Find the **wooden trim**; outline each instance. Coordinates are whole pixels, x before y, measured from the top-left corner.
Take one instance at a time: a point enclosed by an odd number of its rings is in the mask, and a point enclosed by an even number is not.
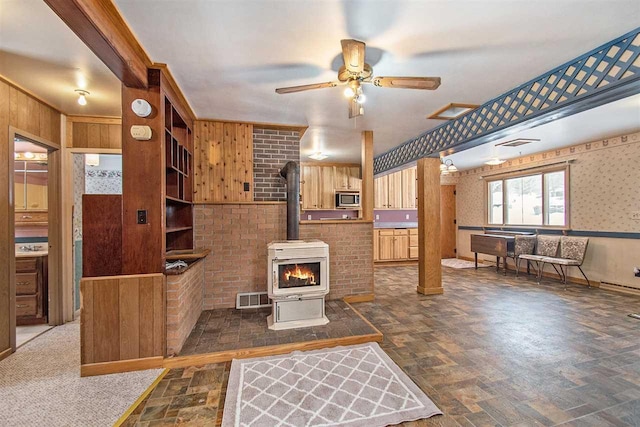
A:
[[[125,421],[146,398],[155,388],[159,383],[168,373],[170,369],[165,369],[152,383],[136,400],[122,415],[115,423],[113,427],[119,427],[124,424]]]
[[[369,342],[382,342],[383,338],[382,334],[378,333],[371,334],[311,341],[304,342],[270,346],[224,351],[198,355],[181,356],[172,358],[165,358],[163,365],[166,368],[178,368],[225,362],[235,359],[241,359],[277,355],[289,353],[295,351],[305,351],[331,347],[361,344]]]
[[[373,220],[364,220],[356,219],[352,220],[348,219],[343,220],[338,219],[334,220],[301,220],[299,225],[312,224],[344,224],[342,223],[351,224],[373,224]]]
[[[14,351],[15,350],[11,347],[10,347],[5,350],[1,352],[0,353],[0,361],[1,361],[11,355]]]
[[[113,2],[100,0],[44,0],[49,6],[67,25],[126,86],[140,88],[146,88],[148,84],[147,69],[151,62],[148,56],[120,14]]]
[[[446,120],[453,120],[458,118],[472,111],[481,105],[462,103],[450,103],[437,110],[427,117],[427,119]],[[458,115],[454,117],[441,117],[440,114],[450,108],[454,106],[464,108],[471,108],[471,110],[465,112]]]
[[[234,201],[232,202],[193,202],[192,205],[238,205],[236,204],[245,205],[285,205],[288,203],[285,201]]]
[[[440,165],[440,158],[420,158],[417,164],[417,176],[418,186],[417,190],[418,202],[418,235],[419,257],[419,282],[417,288],[417,292],[427,295],[443,293],[442,281],[441,248],[441,211],[440,206],[441,202]]]
[[[275,123],[246,121],[230,120],[214,118],[197,118],[198,121],[209,121],[229,123],[240,124],[247,124],[252,125],[256,128],[264,129],[279,130],[292,131],[296,131],[300,132],[299,136],[301,139],[308,128],[308,125],[292,125]]]
[[[385,261],[375,261],[374,263],[374,267],[388,267],[407,266],[418,265],[418,260],[397,260],[393,261],[387,260],[383,260]]]
[[[162,85],[164,91],[169,97],[173,106],[178,108],[182,114],[186,113],[191,121],[188,125],[193,131],[193,123],[196,119],[196,116],[191,106],[181,90],[178,84],[172,74],[167,64],[161,63],[153,63],[149,68],[151,69],[160,70],[165,79],[165,85]]]
[[[374,293],[369,293],[371,294],[351,295],[345,296],[342,300],[348,304],[352,303],[369,302],[374,301],[375,297]]]
[[[134,371],[161,368],[163,367],[163,359],[162,355],[153,357],[115,361],[84,364],[80,366],[80,376],[83,377],[101,375]]]
[[[76,123],[90,123],[109,124],[113,124],[122,125],[122,117],[102,116],[86,116],[70,115],[66,115],[67,122]]]
[[[107,148],[84,148],[66,147],[65,151],[66,151],[72,154],[116,154],[122,155],[122,150],[117,148],[113,149]]]
[[[381,341],[376,341],[378,342],[382,342],[383,334],[380,330],[376,327],[350,303],[345,300],[345,303],[369,326],[375,331],[375,335],[379,335],[381,339]],[[372,297],[371,301],[373,301],[374,294],[370,294]],[[361,301],[364,302],[369,302],[367,301]]]

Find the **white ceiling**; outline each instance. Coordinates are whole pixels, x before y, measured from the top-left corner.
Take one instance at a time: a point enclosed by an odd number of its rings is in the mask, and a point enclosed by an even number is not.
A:
[[[450,101],[480,104],[556,66],[633,29],[640,21],[640,3],[634,0],[563,0],[531,2],[527,0],[420,1],[204,0],[177,1],[137,0],[114,0],[153,61],[167,63],[198,117],[261,122],[310,125],[302,141],[302,157],[320,150],[332,156],[326,161],[359,161],[361,129],[373,129],[376,155],[443,122],[424,118]],[[121,116],[120,82],[41,0],[0,0],[0,73],[67,114]],[[442,76],[442,85],[436,92],[365,87],[368,98],[365,117],[352,120],[347,119],[347,104],[340,87],[287,95],[274,94],[277,87],[335,80],[342,38],[357,38],[367,42],[368,58],[376,75]],[[543,141],[511,150],[544,150],[638,129],[637,116],[633,116],[633,105],[604,107],[524,132]],[[459,167],[476,165],[487,157],[513,157],[511,152],[493,154],[494,143],[452,156]],[[86,88],[90,93],[87,107],[78,106],[75,88]]]
[[[0,74],[66,114],[87,115],[121,116],[121,83],[115,76],[42,0],[0,0]],[[87,105],[83,107],[77,103],[78,96],[74,89],[85,89],[91,93],[87,97]]]
[[[480,104],[540,74],[635,28],[640,20],[640,3],[636,0],[549,0],[541,1],[519,0],[415,1],[283,0],[193,0],[189,1],[115,0],[125,19],[154,61],[167,63],[198,117],[292,124],[309,124],[309,130],[302,140],[302,156],[321,150],[332,156],[327,161],[360,159],[360,130],[374,130],[375,153],[379,154],[442,122],[424,119],[428,114],[451,102]],[[364,118],[348,119],[347,104],[340,87],[285,95],[275,94],[274,88],[335,80],[342,38],[357,38],[368,43],[368,59],[377,75],[442,76],[442,85],[436,92],[365,87],[367,100]]]

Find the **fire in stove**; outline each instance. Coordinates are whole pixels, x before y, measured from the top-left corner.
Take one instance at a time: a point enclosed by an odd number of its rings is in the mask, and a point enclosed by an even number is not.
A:
[[[319,263],[313,263],[304,265],[294,264],[284,265],[280,266],[280,276],[281,278],[279,287],[284,288],[311,286],[318,285],[317,280],[319,277],[320,271],[320,267]]]

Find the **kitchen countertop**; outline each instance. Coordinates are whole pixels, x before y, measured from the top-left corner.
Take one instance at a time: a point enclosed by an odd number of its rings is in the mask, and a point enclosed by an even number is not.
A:
[[[374,222],[374,228],[378,229],[395,228],[418,228],[418,223],[416,222]]]
[[[15,246],[15,254],[16,258],[22,258],[37,257],[48,256],[48,245],[45,243],[39,243],[31,244],[17,243]],[[36,249],[36,250],[27,251],[19,249],[24,246]]]
[[[20,258],[39,257],[46,256],[48,255],[48,251],[44,250],[44,251],[28,251],[22,252],[24,251],[16,251],[16,255],[15,253],[16,258]]]

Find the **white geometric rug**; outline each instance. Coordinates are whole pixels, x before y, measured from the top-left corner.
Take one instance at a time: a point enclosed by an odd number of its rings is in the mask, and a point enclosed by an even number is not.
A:
[[[447,267],[458,269],[462,269],[475,268],[475,262],[462,259],[454,258],[450,258],[441,260],[441,265]],[[478,268],[491,267],[491,265],[485,264],[478,262]]]
[[[258,427],[277,426],[383,426],[430,417],[441,413],[434,404],[388,356],[375,342],[360,345],[291,353],[286,355],[241,360],[235,359],[232,363],[223,414],[222,426],[254,426]]]

